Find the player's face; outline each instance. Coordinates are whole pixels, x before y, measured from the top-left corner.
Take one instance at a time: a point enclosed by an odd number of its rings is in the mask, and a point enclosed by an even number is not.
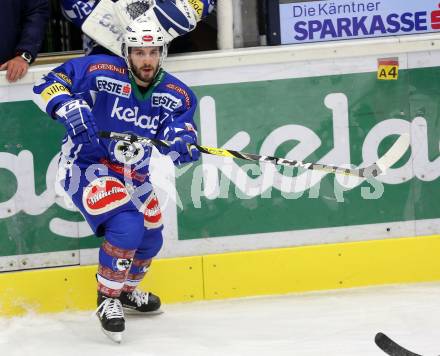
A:
[[[161,55],[161,47],[144,47],[142,48],[132,48],[129,55],[129,60],[131,69],[135,75],[138,79],[146,84],[150,84],[154,77],[158,69]]]

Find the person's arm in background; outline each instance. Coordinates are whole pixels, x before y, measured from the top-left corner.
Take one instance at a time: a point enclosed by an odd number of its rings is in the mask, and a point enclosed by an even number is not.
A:
[[[100,0],[59,0],[60,6],[63,16],[77,28],[81,30],[81,27],[93,10],[98,4]],[[98,46],[98,44],[91,38],[83,33],[82,37],[83,43],[83,49],[86,55],[103,53],[107,54],[111,54],[111,52],[107,51],[103,48]]]
[[[48,0],[28,0],[22,1],[21,18],[21,25],[22,29],[19,41],[16,46],[15,50],[16,56],[8,61],[1,65],[0,70],[7,70],[6,78],[10,82],[14,82],[22,78],[26,74],[30,64],[35,60],[44,38],[45,31],[49,18],[49,5]]]
[[[60,4],[62,12],[65,18],[72,23],[78,28],[80,29],[83,23],[90,14],[99,1],[77,0],[60,0]]]

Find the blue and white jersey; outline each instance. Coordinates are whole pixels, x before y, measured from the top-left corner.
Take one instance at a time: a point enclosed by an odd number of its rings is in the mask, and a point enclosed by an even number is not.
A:
[[[160,70],[147,92],[142,93],[132,78],[123,59],[119,57],[106,55],[94,55],[71,60],[58,67],[43,77],[43,81],[34,87],[35,101],[44,112],[53,117],[57,107],[73,98],[84,99],[90,106],[99,131],[112,131],[132,133],[146,137],[171,140],[183,135],[191,135],[196,141],[197,133],[193,118],[197,104],[197,100],[193,92],[183,83],[165,71]],[[148,162],[152,149],[138,144],[132,145],[107,139],[100,139],[99,144],[76,144],[66,135],[63,141],[61,163],[65,164],[67,172],[74,164],[82,170],[95,163],[104,164],[119,175],[127,174],[127,166],[132,179],[140,183],[148,179]]]
[[[63,15],[76,26],[80,28],[85,20],[96,6],[99,0],[61,0],[60,4]]]

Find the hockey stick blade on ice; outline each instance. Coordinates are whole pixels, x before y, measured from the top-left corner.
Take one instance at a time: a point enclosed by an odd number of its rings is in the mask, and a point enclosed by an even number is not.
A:
[[[335,174],[365,178],[375,177],[383,173],[400,159],[409,147],[410,140],[408,134],[402,134],[388,151],[376,162],[369,166],[362,168],[347,168],[317,163],[307,163],[300,161],[277,157],[260,155],[231,150],[191,144],[190,147],[194,147],[202,153],[224,157],[237,158],[252,161],[268,162],[276,165],[291,166],[293,167]],[[169,147],[170,143],[166,141],[129,134],[114,132],[100,131],[99,136],[105,138],[125,141],[131,143],[138,142],[142,144],[153,145],[157,147]]]
[[[391,356],[422,356],[420,355],[412,352],[406,349],[401,346],[384,334],[380,332],[376,334],[375,338],[375,342],[378,347],[387,354]]]

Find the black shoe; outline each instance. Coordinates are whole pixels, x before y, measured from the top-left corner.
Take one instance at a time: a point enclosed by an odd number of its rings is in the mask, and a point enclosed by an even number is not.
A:
[[[143,292],[136,289],[132,292],[122,292],[119,298],[122,304],[123,308],[129,309],[131,311],[135,311],[141,313],[149,313],[153,314],[160,313],[159,309],[161,305],[160,298],[152,293],[147,292]]]
[[[98,292],[98,297],[97,301],[98,307],[96,311],[96,314],[100,320],[103,332],[114,342],[120,343],[122,339],[122,333],[125,329],[125,322],[123,309],[120,300],[117,298],[111,298],[104,295]]]

